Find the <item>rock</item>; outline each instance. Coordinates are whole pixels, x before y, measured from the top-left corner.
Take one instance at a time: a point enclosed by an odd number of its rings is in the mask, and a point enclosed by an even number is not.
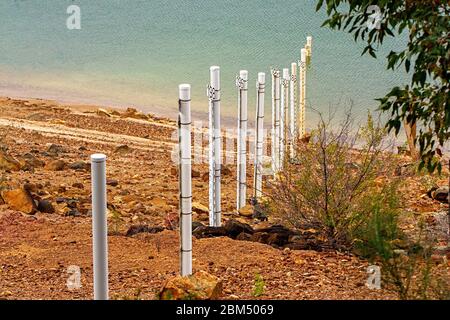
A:
[[[55,213],[55,210],[51,202],[47,200],[40,200],[38,203],[37,210],[43,213],[51,213],[49,214]]]
[[[249,225],[244,223],[242,223],[236,220],[230,219],[225,222],[224,227],[225,230],[228,237],[235,239],[238,235],[242,233],[242,232],[250,234],[250,235],[254,233],[254,232],[253,228]]]
[[[171,167],[170,172],[172,176],[177,176],[178,174],[178,169],[175,167]]]
[[[165,230],[165,228],[161,226],[152,227],[145,225],[134,225],[130,227],[126,233],[126,236],[132,236],[136,234],[143,233],[147,233],[154,234],[159,233]]]
[[[219,227],[203,226],[199,226],[193,231],[193,235],[197,238],[203,238],[218,237],[225,236],[228,234],[227,233],[224,227]]]
[[[84,189],[84,187],[83,183],[75,182],[77,183],[73,183],[72,186],[74,188],[80,189]]]
[[[82,161],[79,161],[69,164],[69,168],[73,170],[79,170],[90,171],[91,166],[90,165],[89,163]]]
[[[192,171],[192,178],[199,178],[201,175],[199,171],[193,170]]]
[[[232,175],[232,172],[227,166],[223,165],[221,167],[221,174],[224,176],[228,176]]]
[[[240,233],[236,238],[236,240],[243,241],[251,241],[252,235],[244,232]]]
[[[449,186],[441,186],[431,193],[433,199],[443,203],[448,203]]]
[[[54,160],[47,163],[44,168],[49,171],[61,171],[65,169],[66,165],[67,165],[65,161],[61,160]]]
[[[6,204],[13,210],[19,211],[28,214],[34,214],[36,211],[36,205],[34,201],[31,196],[30,192],[22,188],[8,191],[4,191],[0,194]]]
[[[192,211],[199,214],[209,214],[209,208],[197,202],[193,202],[192,205]]]
[[[24,167],[26,167],[29,169],[31,169],[45,166],[45,162],[39,159],[34,155],[31,153],[25,153],[21,158],[23,159],[24,163]]]
[[[216,300],[221,296],[223,287],[221,281],[215,276],[203,271],[199,271],[187,277],[178,276],[168,280],[163,287],[158,297],[162,300]]]
[[[196,231],[195,230],[200,227],[204,227],[204,223],[203,225],[202,223],[197,221],[193,221],[192,224],[192,231]]]
[[[114,153],[121,155],[124,155],[129,153],[130,151],[131,153],[131,148],[127,145],[120,145],[115,148]]]
[[[204,182],[208,182],[209,180],[209,172],[205,172],[201,177],[201,180]]]
[[[111,115],[106,109],[100,108],[99,109],[98,108],[96,112],[97,114],[98,115],[104,117],[111,117]]]
[[[61,153],[66,153],[66,152],[65,148],[61,145],[53,144],[51,144],[47,150],[48,153],[51,154],[57,155]]]
[[[21,168],[21,164],[17,160],[7,153],[5,152],[7,151],[0,150],[0,170],[9,171],[19,171]]]
[[[256,232],[251,236],[250,241],[262,243],[267,244],[268,240],[270,236],[269,233],[263,232]]]
[[[238,210],[239,215],[250,218],[252,217],[254,213],[254,209],[252,205],[247,205]]]
[[[119,182],[117,180],[113,179],[107,179],[106,185],[107,184],[109,186],[115,187],[119,185]]]

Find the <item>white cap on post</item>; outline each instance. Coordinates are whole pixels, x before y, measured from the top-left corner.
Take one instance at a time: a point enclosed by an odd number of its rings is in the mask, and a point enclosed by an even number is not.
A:
[[[180,100],[189,100],[191,99],[190,94],[191,87],[190,84],[180,84],[179,87],[179,96]]]
[[[265,83],[265,74],[264,72],[260,72],[259,74],[258,72],[258,82],[261,83]]]
[[[248,71],[246,70],[240,70],[240,78],[241,78],[246,81],[248,80]]]
[[[283,71],[283,79],[287,79],[288,81],[289,77],[289,70],[288,68],[284,68]]]
[[[220,90],[220,67],[218,66],[212,66],[211,65],[210,70],[211,85],[214,89],[219,90]]]

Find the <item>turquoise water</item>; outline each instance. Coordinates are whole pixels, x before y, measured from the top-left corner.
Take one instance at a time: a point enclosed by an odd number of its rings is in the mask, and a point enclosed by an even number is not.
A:
[[[234,86],[235,77],[240,69],[250,70],[250,89],[255,88],[256,72],[265,71],[269,80],[270,66],[289,67],[291,62],[297,61],[307,35],[313,36],[313,59],[307,82],[308,106],[323,111],[332,106],[344,109],[353,101],[355,111],[362,114],[368,109],[376,109],[374,98],[383,96],[391,86],[407,81],[404,73],[385,71],[385,59],[374,59],[360,56],[362,45],[356,44],[350,35],[320,27],[325,18],[324,12],[316,13],[314,0],[292,0],[280,1],[258,0],[236,1],[225,0],[171,1],[149,0],[77,0],[1,0],[0,5],[0,95],[51,98],[69,102],[122,106],[136,106],[146,111],[175,116],[177,108],[177,85],[184,82],[191,83],[193,88],[193,104],[198,116],[206,119],[207,105],[205,88],[208,81],[210,65],[221,65],[222,79],[223,112],[225,116],[234,116],[236,112],[236,90]],[[66,29],[67,7],[75,3],[81,7],[81,30]],[[389,42],[380,56],[386,56],[389,51],[402,44],[397,40]],[[254,110],[255,93],[252,89],[249,95],[251,110]],[[270,115],[270,101],[266,100],[266,115]]]

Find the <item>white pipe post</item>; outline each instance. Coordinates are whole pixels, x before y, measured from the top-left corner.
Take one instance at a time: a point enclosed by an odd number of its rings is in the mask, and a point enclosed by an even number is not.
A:
[[[236,81],[236,85],[238,89],[238,125],[237,156],[237,211],[246,205],[246,178],[247,144],[247,124],[248,118],[247,114],[248,94],[248,71],[244,70],[241,70],[239,76]]]
[[[265,73],[260,72],[262,73],[258,73],[257,88],[256,116],[256,138],[255,151],[254,174],[254,196],[255,200],[262,196],[262,177],[263,165],[262,161],[263,155],[264,124],[264,108],[265,86]]]
[[[280,74],[279,70],[273,71],[274,81],[274,85],[273,89],[274,93],[274,142],[273,140],[274,147],[273,152],[274,150],[273,159],[275,171],[274,169],[274,176],[280,169]]]
[[[306,64],[307,58],[307,51],[304,47],[301,51],[300,70],[300,101],[299,124],[299,130],[300,138],[304,137],[306,130],[305,126],[306,102],[306,74],[307,62]]]
[[[210,216],[209,218],[210,226],[217,227],[221,226],[221,191],[220,187],[221,179],[221,137],[220,114],[220,67],[216,66],[212,66],[210,69],[210,85],[208,86],[209,108],[209,128],[210,138],[209,143],[210,169],[210,181],[209,202]]]
[[[274,158],[275,152],[274,153],[275,147],[275,82],[274,69],[271,69],[271,113],[272,111],[271,118],[271,155],[272,163],[271,161],[272,172],[275,173],[275,156]]]
[[[297,97],[296,91],[297,85],[297,63],[292,63],[291,66],[290,94],[290,132],[289,139],[290,157],[293,158],[295,157],[295,143],[297,135],[296,117],[297,113],[296,107],[297,105],[296,101]]]
[[[192,163],[191,156],[191,113],[190,106],[191,86],[188,84],[181,84],[179,87],[179,115],[178,119],[179,137],[179,166],[180,200],[180,243],[180,270],[181,276],[188,276],[192,274],[192,186],[191,167]]]
[[[280,149],[280,156],[281,166],[283,166],[285,157],[285,152],[287,152],[288,135],[289,121],[288,123],[289,111],[289,81],[290,83],[289,69],[284,67],[283,72],[282,86],[283,90],[281,98],[280,127],[281,142]]]
[[[312,53],[312,36],[307,36],[307,42],[306,47],[308,55],[308,57],[311,57]]]
[[[93,266],[94,288],[94,300],[108,300],[108,252],[107,229],[107,202],[106,179],[106,155],[102,154],[93,154],[91,158],[92,209],[93,245]]]

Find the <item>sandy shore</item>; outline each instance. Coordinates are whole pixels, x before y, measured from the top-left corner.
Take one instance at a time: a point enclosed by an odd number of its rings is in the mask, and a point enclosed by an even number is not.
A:
[[[54,208],[54,213],[37,212],[29,215],[11,209],[5,204],[0,204],[0,299],[92,299],[91,221],[90,214],[90,173],[87,166],[90,154],[100,152],[108,155],[108,202],[109,208],[110,282],[111,296],[118,299],[127,298],[154,299],[165,280],[178,273],[178,232],[175,227],[178,213],[178,176],[170,155],[176,142],[172,138],[176,125],[172,120],[148,115],[135,114],[127,116],[126,111],[110,109],[107,115],[92,106],[68,106],[45,100],[21,100],[0,98],[0,144],[17,160],[34,158],[33,168],[12,172],[0,172],[0,187],[15,188],[26,186],[36,200],[47,200]],[[209,239],[194,239],[194,269],[208,271],[224,280],[224,299],[254,299],[253,290],[256,273],[265,280],[264,294],[257,298],[268,299],[392,299],[394,295],[383,290],[370,290],[365,287],[367,262],[356,257],[335,252],[319,252],[311,250],[280,250],[264,244],[221,237]],[[234,211],[235,195],[235,166],[228,166],[229,171],[222,178],[224,219],[234,218],[253,225],[258,222],[240,216]],[[207,164],[194,164],[193,202],[203,206],[208,206]],[[72,291],[66,288],[67,268],[71,265],[80,266],[82,271],[82,288]],[[126,237],[127,229],[136,224],[165,227],[165,231],[155,234],[145,233]],[[420,210],[438,210],[440,205],[424,199]],[[194,214],[194,220],[205,223],[208,219],[208,213],[198,209]],[[61,170],[53,171],[48,164],[61,159],[65,164]],[[248,183],[251,184],[251,166],[249,166]],[[270,218],[268,222],[259,222],[259,226],[273,223]]]

